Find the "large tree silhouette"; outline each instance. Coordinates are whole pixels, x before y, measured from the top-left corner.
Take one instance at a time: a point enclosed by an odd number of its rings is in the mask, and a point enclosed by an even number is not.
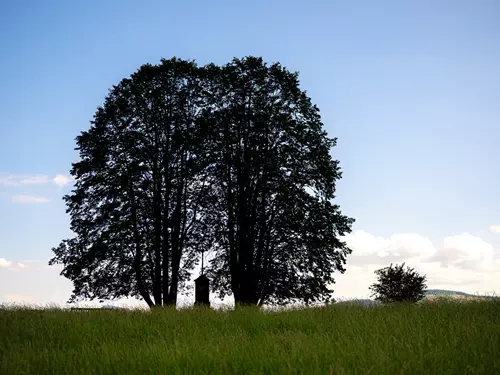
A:
[[[72,194],[64,197],[71,217],[71,228],[76,236],[61,243],[54,251],[55,255],[49,264],[64,263],[63,275],[73,281],[74,289],[71,301],[96,298],[103,299],[131,296],[141,297],[150,305],[175,304],[178,290],[189,277],[189,270],[193,268],[200,234],[204,229],[197,211],[204,196],[203,152],[197,117],[203,98],[200,90],[203,77],[194,63],[176,59],[163,60],[159,66],[144,65],[128,79],[123,80],[111,90],[103,106],[97,110],[91,128],[76,138],[81,160],[74,164],[71,173],[76,182]]]
[[[206,270],[214,289],[222,296],[233,294],[237,305],[250,304],[329,301],[334,271],[342,272],[349,249],[338,237],[349,232],[353,220],[341,214],[339,207],[333,203],[336,182],[341,176],[338,162],[329,154],[337,139],[327,138],[318,109],[299,87],[298,74],[289,72],[278,63],[268,66],[259,58],[249,57],[235,60],[222,67],[211,64],[201,68],[194,63],[177,59],[163,60],[158,66],[146,65],[112,89],[103,106],[97,110],[90,129],[76,138],[81,161],[74,164],[71,172],[76,182],[73,192],[65,197],[75,238],[63,240],[53,251],[55,255],[49,264],[64,264],[62,274],[74,283],[72,300],[117,298],[131,296],[143,298],[149,306],[175,304],[178,293],[188,279],[197,259],[198,250],[211,251],[214,256]]]
[[[215,236],[215,255],[208,272],[221,297],[233,292],[236,304],[286,303],[297,299],[304,302],[328,301],[331,295],[330,287],[334,282],[333,271],[344,272],[345,256],[351,252],[338,236],[349,232],[353,220],[341,214],[338,206],[331,203],[335,190],[335,181],[341,177],[338,162],[332,159],[330,152],[336,141],[327,137],[317,108],[299,87],[298,74],[289,72],[278,63],[268,66],[259,58],[235,59],[223,68],[211,67],[213,79],[207,90],[212,100],[210,110],[204,117],[210,128],[213,161],[210,168],[216,180],[214,187],[213,227],[217,229]]]

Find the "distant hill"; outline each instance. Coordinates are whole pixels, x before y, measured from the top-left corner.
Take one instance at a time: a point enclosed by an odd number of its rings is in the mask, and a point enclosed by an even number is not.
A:
[[[475,296],[470,294],[458,291],[445,290],[439,289],[428,289],[430,290],[426,290],[425,293],[427,295],[456,295],[471,296]]]
[[[438,289],[429,289],[424,292],[425,294],[425,299],[430,299],[441,296],[447,296],[459,298],[473,299],[474,298],[500,298],[500,296],[485,296],[469,294],[464,292],[458,291]],[[340,300],[336,303],[352,303],[359,304],[365,306],[371,306],[380,304],[380,302],[372,299],[349,299],[345,300]]]
[[[109,309],[124,310],[124,308],[116,306],[110,305],[103,305],[102,304],[101,309]]]
[[[350,304],[354,303],[355,304],[359,304],[365,306],[370,306],[380,304],[380,302],[375,300],[369,299],[349,299],[347,300],[343,300],[337,301],[337,304],[350,303]]]
[[[476,298],[500,298],[500,296],[487,296],[470,294],[459,291],[446,290],[438,289],[430,289],[426,291],[425,290],[425,295],[428,296],[455,296],[459,297]]]

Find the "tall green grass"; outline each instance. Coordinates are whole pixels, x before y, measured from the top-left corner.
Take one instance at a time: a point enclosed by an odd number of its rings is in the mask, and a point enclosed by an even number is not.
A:
[[[0,375],[33,374],[327,374],[500,374],[500,299],[481,302],[459,303],[447,301],[417,305],[397,305],[366,307],[353,304],[339,304],[328,307],[276,312],[263,312],[251,308],[232,311],[217,311],[206,309],[161,309],[151,312],[129,311],[101,311],[79,312],[63,310],[0,309]]]

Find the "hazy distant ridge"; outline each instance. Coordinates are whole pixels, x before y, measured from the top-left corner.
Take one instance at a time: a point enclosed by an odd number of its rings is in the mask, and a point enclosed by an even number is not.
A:
[[[469,297],[484,298],[500,298],[500,296],[492,296],[478,295],[470,294],[459,291],[455,291],[438,289],[430,289],[426,291],[425,292],[426,295],[457,295]]]

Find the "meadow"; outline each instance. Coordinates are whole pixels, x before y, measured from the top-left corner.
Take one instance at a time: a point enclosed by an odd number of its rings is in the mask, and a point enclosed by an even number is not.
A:
[[[500,374],[500,299],[462,303],[444,300],[433,303],[389,305],[366,307],[353,303],[334,304],[327,307],[307,308],[274,312],[265,312],[250,308],[227,311],[197,308],[179,310],[171,309],[158,309],[152,312],[112,310],[86,311],[71,311],[60,309],[45,310],[2,306],[0,310],[0,374],[18,375],[25,374],[184,374],[473,374]]]

